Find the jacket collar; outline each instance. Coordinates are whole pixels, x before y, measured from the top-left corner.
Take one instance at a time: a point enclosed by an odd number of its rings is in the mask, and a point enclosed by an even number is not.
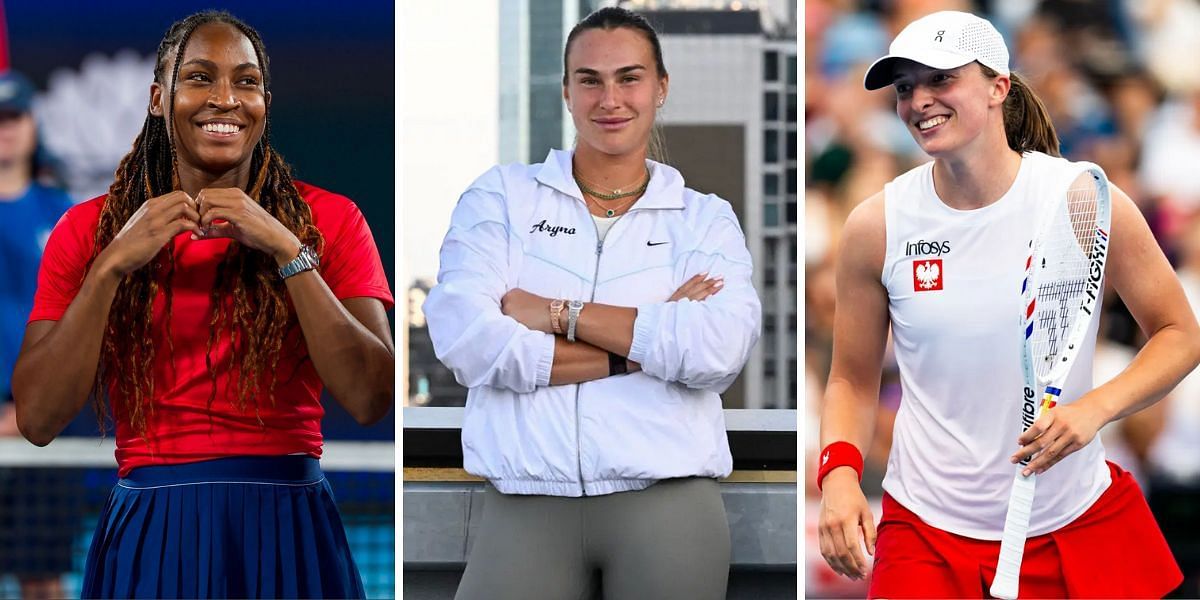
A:
[[[643,195],[630,210],[653,209],[683,209],[684,180],[679,171],[667,165],[650,160],[646,160],[651,174],[650,181]],[[572,165],[573,151],[551,149],[535,176],[536,181],[584,203],[583,195],[572,175]]]

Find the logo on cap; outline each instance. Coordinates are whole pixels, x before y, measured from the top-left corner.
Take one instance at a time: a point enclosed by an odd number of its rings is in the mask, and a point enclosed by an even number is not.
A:
[[[991,23],[971,13],[951,11],[941,11],[924,16],[907,25],[895,38],[889,46],[888,54],[872,63],[864,78],[864,85],[869,91],[893,85],[896,60],[906,59],[934,69],[953,69],[977,61],[1002,75],[1009,75],[1009,53],[1003,38]]]

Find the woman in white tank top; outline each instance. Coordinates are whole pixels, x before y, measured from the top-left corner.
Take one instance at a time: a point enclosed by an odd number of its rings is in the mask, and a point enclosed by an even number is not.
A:
[[[1032,454],[1029,470],[1040,475],[1029,536],[1059,533],[1095,506],[1121,472],[1107,463],[1096,433],[1105,424],[1154,404],[1200,362],[1200,331],[1176,277],[1135,204],[1113,186],[1112,234],[1106,276],[1150,339],[1128,369],[1094,391],[1088,384],[1096,323],[1067,384],[1062,402],[1023,433],[1012,404],[1022,384],[1018,316],[1030,221],[1044,191],[1079,167],[1058,156],[1058,139],[1041,101],[1009,68],[1005,43],[990,23],[972,14],[946,11],[913,21],[892,43],[889,54],[874,63],[864,79],[867,89],[894,87],[897,113],[920,147],[935,160],[902,175],[855,209],[847,220],[838,255],[834,353],[822,415],[819,484],[823,491],[819,531],[821,552],[834,571],[855,579],[868,575],[863,548],[876,555],[871,595],[904,596],[983,595],[994,573],[982,558],[977,568],[938,555],[962,552],[901,541],[901,528],[887,529],[889,503],[931,533],[927,537],[999,545],[1016,460]],[[862,448],[869,448],[877,408],[881,365],[890,326],[904,391],[883,487],[888,492],[880,534],[860,486]],[[930,564],[945,560],[945,573],[908,568],[884,571],[884,563],[911,553]],[[884,556],[883,543],[891,530],[903,551]],[[1080,590],[1061,572],[1061,581],[1039,589]],[[956,578],[968,582],[952,589],[931,581]],[[1063,566],[1076,559],[1061,540]],[[1150,518],[1148,536],[1161,538]],[[1141,553],[1164,563],[1159,553]]]

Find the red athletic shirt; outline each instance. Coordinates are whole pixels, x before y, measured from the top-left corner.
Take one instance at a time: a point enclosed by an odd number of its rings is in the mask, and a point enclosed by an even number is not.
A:
[[[239,455],[280,455],[300,453],[319,458],[322,447],[320,421],[325,412],[318,399],[323,386],[310,359],[294,314],[280,354],[274,406],[262,391],[256,405],[239,410],[233,404],[236,386],[225,393],[232,380],[227,366],[232,347],[227,335],[213,344],[213,365],[217,365],[216,398],[208,405],[213,383],[205,362],[212,310],[209,294],[216,277],[216,269],[231,239],[191,240],[187,231],[175,238],[175,270],[172,283],[171,337],[174,349],[173,369],[166,337],[164,295],[160,292],[154,301],[154,346],[155,350],[153,410],[147,413],[147,435],[143,438],[134,431],[117,398],[113,398],[116,433],[116,457],[121,477],[139,466],[185,463]],[[318,271],[337,298],[365,297],[378,298],[390,309],[394,302],[374,239],[359,209],[348,198],[296,181],[297,189],[311,208],[315,224],[325,238]],[[81,287],[105,196],[73,206],[53,229],[44,252],[30,321],[60,319]]]

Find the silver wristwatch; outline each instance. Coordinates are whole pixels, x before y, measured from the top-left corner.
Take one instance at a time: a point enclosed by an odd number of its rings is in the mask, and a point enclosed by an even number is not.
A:
[[[317,268],[319,264],[319,259],[314,249],[308,245],[303,245],[300,249],[299,255],[289,262],[278,269],[281,279],[286,279],[299,273]]]
[[[584,305],[583,301],[577,300],[572,300],[567,303],[568,313],[568,323],[566,337],[569,342],[576,342],[575,334],[577,323],[580,313]]]

